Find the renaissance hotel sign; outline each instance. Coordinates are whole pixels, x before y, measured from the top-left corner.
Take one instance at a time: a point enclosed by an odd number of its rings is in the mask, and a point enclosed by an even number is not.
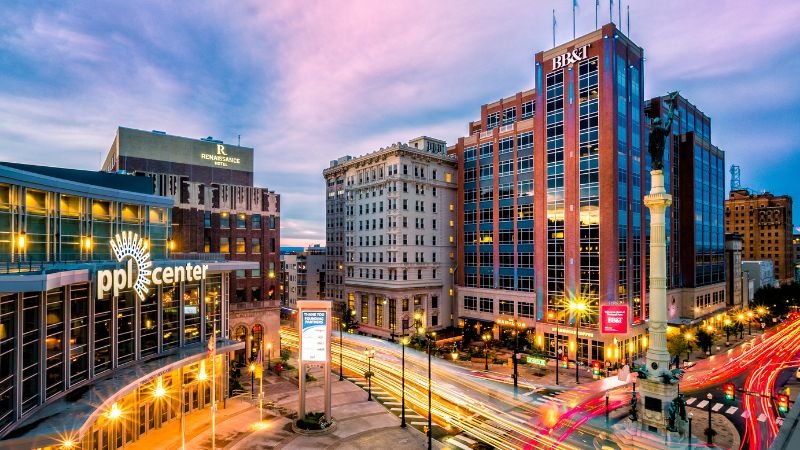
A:
[[[195,265],[188,263],[181,265],[162,267],[157,267],[151,270],[152,264],[146,242],[140,237],[132,232],[123,232],[109,242],[118,262],[126,264],[124,268],[109,270],[97,270],[97,297],[102,298],[106,293],[111,292],[117,297],[122,289],[133,289],[136,293],[140,300],[144,300],[152,285],[170,284],[185,281],[198,281],[206,279],[208,265]]]
[[[219,166],[228,167],[232,165],[237,166],[241,164],[241,158],[233,156],[229,156],[226,152],[225,146],[221,144],[217,144],[216,149],[216,154],[202,153],[200,155],[201,159],[211,161],[215,166]]]

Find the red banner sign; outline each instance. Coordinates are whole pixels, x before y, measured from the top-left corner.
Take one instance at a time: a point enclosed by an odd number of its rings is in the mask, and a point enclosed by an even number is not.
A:
[[[624,305],[601,305],[601,334],[626,334],[628,330],[628,306]]]

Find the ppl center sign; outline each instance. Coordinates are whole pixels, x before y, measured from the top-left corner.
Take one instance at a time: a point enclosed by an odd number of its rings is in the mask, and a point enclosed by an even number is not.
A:
[[[125,268],[97,271],[97,298],[102,298],[105,293],[111,292],[117,297],[122,289],[133,289],[136,293],[140,300],[144,300],[151,285],[170,284],[185,281],[198,281],[206,279],[208,265],[194,265],[190,263],[177,266],[157,267],[151,270],[152,264],[145,240],[132,232],[123,232],[109,242],[118,262],[126,261]]]

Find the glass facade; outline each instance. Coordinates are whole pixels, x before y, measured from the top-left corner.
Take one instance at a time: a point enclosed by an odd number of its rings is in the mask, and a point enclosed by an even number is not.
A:
[[[564,159],[564,71],[560,70],[546,75],[546,137],[547,203],[546,207],[547,227],[547,310],[555,312],[555,316],[550,319],[562,324],[567,320],[565,298],[565,271],[564,222],[565,218]]]

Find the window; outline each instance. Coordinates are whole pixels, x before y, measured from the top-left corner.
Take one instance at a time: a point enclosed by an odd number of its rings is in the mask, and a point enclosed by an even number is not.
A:
[[[535,109],[534,108],[534,103],[531,101],[522,104],[521,119],[524,119],[523,120],[528,118],[533,117]]]
[[[230,218],[228,213],[227,212],[223,212],[220,216],[220,228],[225,229],[231,228],[230,227]]]
[[[211,212],[209,211],[204,211],[204,228],[211,228]]]
[[[242,254],[246,253],[245,244],[245,238],[236,238],[235,243],[236,244],[235,249],[237,254]]]
[[[477,297],[471,296],[465,296],[464,299],[464,309],[467,310],[473,311],[477,311],[478,308]]]
[[[499,314],[504,315],[513,315],[514,313],[514,302],[509,300],[499,300]]]
[[[487,312],[492,313],[494,312],[493,307],[493,299],[491,298],[487,298],[481,297],[480,300],[480,312]]]
[[[230,247],[229,238],[227,237],[220,237],[219,244],[219,249],[220,253],[230,253]]]
[[[260,253],[261,253],[261,239],[259,238],[255,238],[251,239],[251,253],[255,254]]]
[[[485,143],[480,145],[480,155],[479,153],[480,158],[484,158],[491,157],[493,153],[493,143],[489,142],[490,143]]]
[[[527,317],[531,318],[534,317],[534,304],[527,302],[520,302],[516,305],[518,305],[518,315],[521,317]]]
[[[507,125],[511,124],[515,121],[516,117],[516,107],[512,107],[510,108],[506,108],[503,112],[503,118],[502,123],[503,125]]]
[[[270,215],[269,218],[269,229],[275,229],[276,227],[276,216],[272,215]]]
[[[241,213],[236,215],[236,228],[239,229],[245,229],[246,227],[246,215],[243,213]]]
[[[260,214],[253,214],[251,217],[251,223],[252,229],[256,230],[260,230],[261,229],[262,217]]]

